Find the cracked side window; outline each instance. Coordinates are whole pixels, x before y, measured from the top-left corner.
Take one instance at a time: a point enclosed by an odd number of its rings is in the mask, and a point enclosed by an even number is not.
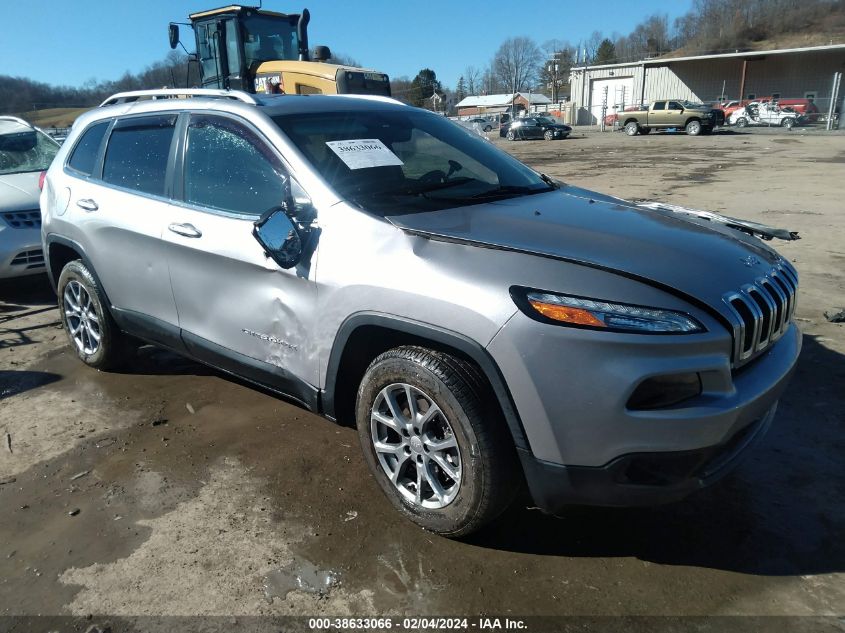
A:
[[[285,181],[287,174],[277,158],[263,141],[247,128],[228,118],[210,115],[193,116],[188,131],[187,152],[184,171],[185,200],[196,205],[242,214],[258,215],[283,203]]]

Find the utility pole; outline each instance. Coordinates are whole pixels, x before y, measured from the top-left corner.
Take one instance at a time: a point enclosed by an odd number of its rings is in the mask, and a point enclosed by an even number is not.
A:
[[[558,54],[558,50],[555,48],[551,59],[547,67],[548,72],[552,75],[552,88],[553,102],[557,104],[558,98],[558,73],[559,67]]]

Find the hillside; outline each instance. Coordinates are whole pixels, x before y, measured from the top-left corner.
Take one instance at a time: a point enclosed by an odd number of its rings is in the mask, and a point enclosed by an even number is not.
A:
[[[776,12],[775,2],[765,7],[757,17],[757,23],[743,22],[741,15],[722,10],[716,14],[721,20],[734,19],[733,25],[723,24],[709,30],[703,28],[688,41],[663,56],[672,57],[741,51],[763,51],[787,48],[797,48],[835,44],[845,44],[845,2],[839,1],[829,2],[807,2],[799,8],[793,8],[788,16]]]
[[[91,108],[51,108],[15,114],[33,124],[43,128],[56,127],[70,127],[78,116],[88,111]]]

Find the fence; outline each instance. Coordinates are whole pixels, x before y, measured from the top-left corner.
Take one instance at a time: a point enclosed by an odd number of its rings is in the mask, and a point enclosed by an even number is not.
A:
[[[842,109],[842,98],[838,104],[831,97],[816,99],[811,92],[809,97],[804,95],[776,95],[749,95],[749,99],[716,101],[705,104],[713,108],[722,110],[725,116],[725,127],[801,127],[819,129],[838,129],[840,124],[840,113]],[[625,94],[610,95],[605,87],[604,94],[600,94],[600,102],[585,108],[579,108],[576,116],[580,119],[581,126],[600,131],[611,131],[619,129],[624,125],[625,112],[648,109],[649,103],[642,104],[625,101]],[[836,88],[841,84],[840,76]]]

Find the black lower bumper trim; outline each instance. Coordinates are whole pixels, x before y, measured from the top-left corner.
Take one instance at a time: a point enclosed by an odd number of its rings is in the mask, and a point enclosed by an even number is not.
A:
[[[622,456],[601,467],[571,466],[556,464],[537,459],[527,450],[517,449],[527,482],[535,504],[544,511],[554,514],[571,505],[583,505],[621,507],[656,505],[680,500],[695,491],[710,485],[731,471],[749,447],[765,434],[774,416],[775,406],[765,416],[741,429],[724,443],[696,450],[672,452],[636,453]]]

